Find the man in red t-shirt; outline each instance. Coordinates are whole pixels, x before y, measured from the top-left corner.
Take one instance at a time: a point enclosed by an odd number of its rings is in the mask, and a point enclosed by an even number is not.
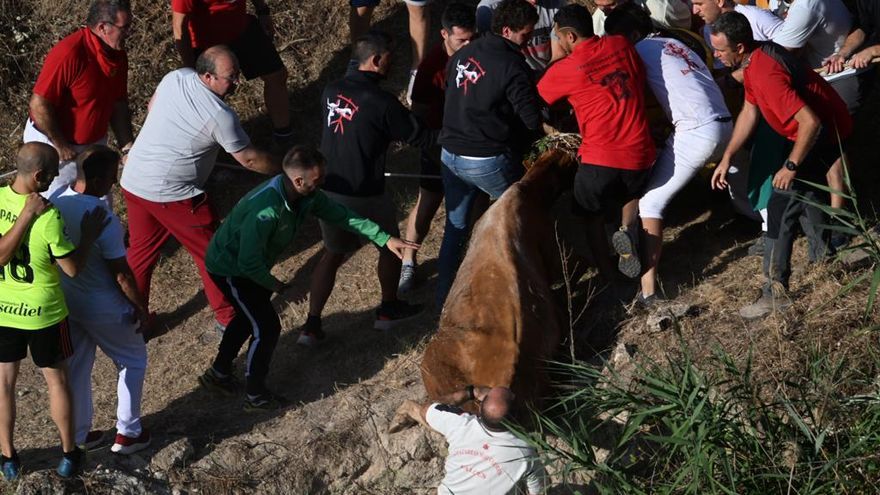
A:
[[[58,42],[48,53],[34,87],[29,107],[29,116],[23,136],[23,142],[41,142],[52,145],[58,152],[60,160],[58,176],[45,193],[46,197],[76,180],[75,156],[91,144],[106,143],[108,127],[112,127],[118,145],[125,154],[134,142],[127,93],[128,62],[125,45],[132,20],[129,4],[126,0],[94,0],[89,9],[85,26]]]
[[[646,185],[656,152],[649,130],[645,110],[646,75],[641,60],[631,43],[624,36],[594,36],[590,13],[582,5],[572,4],[561,8],[554,18],[556,32],[563,50],[568,55],[549,67],[538,85],[538,93],[550,106],[565,97],[574,109],[582,138],[582,144],[578,152],[581,163],[576,174],[574,186],[575,210],[587,220],[588,242],[601,275],[609,282],[615,280],[613,267],[610,263],[604,227],[604,216],[622,205],[621,228],[612,238],[613,244],[620,257],[618,268],[631,279],[641,275],[641,263],[635,248],[638,229],[638,202]]]
[[[442,42],[429,51],[419,66],[412,90],[412,112],[422,118],[430,129],[440,130],[442,126],[446,84],[446,68],[449,57],[473,38],[475,29],[475,14],[473,8],[458,2],[452,2],[444,9],[441,19],[441,33]],[[428,234],[431,222],[443,199],[443,185],[440,179],[441,171],[440,150],[438,145],[429,150],[420,149],[421,175],[418,199],[407,219],[405,238],[420,244]],[[405,293],[412,288],[415,276],[416,250],[406,249],[404,253],[398,292]]]
[[[289,106],[286,82],[288,74],[273,41],[274,27],[269,8],[264,0],[251,0],[256,16],[247,14],[246,0],[172,0],[172,24],[175,46],[185,67],[194,67],[197,57],[208,48],[217,45],[227,45],[237,58],[241,72],[248,80],[259,77],[264,83],[264,102],[273,125],[273,141],[278,152],[283,152],[293,144],[293,137],[290,125]]]
[[[803,219],[802,225],[810,243],[810,261],[818,261],[830,253],[829,237],[822,226],[827,223],[821,208],[812,205],[828,203],[824,192],[803,182],[823,183],[830,166],[841,157],[841,140],[846,140],[852,132],[853,122],[842,99],[826,81],[784,48],[771,42],[762,44],[754,42],[748,19],[738,12],[728,12],[721,15],[712,27],[711,40],[717,58],[730,68],[744,67],[745,102],[736,123],[733,136],[712,178],[712,188],[727,188],[726,177],[732,155],[740,149],[756,127],[760,114],[774,131],[788,140],[788,157],[772,178],[773,191],[768,204],[768,229],[764,253],[764,270],[766,281],[762,296],[757,302],[741,309],[740,314],[747,319],[761,318],[790,304],[787,293],[791,267],[791,253],[798,223]]]

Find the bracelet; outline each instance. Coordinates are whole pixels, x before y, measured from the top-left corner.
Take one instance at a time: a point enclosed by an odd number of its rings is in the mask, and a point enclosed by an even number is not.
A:
[[[475,400],[474,385],[470,384],[472,385],[468,385],[465,389],[467,391],[469,400]]]

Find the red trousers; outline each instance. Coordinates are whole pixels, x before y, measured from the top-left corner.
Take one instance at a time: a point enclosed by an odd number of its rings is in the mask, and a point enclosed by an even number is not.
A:
[[[133,272],[138,288],[149,305],[149,299],[151,278],[163,244],[172,235],[187,249],[197,266],[204,285],[205,294],[218,322],[225,326],[234,318],[234,309],[208,274],[205,267],[205,255],[210,241],[219,223],[218,219],[204,194],[185,200],[162,203],[153,202],[139,197],[123,189],[123,193],[127,208],[130,243],[127,255],[128,262]]]

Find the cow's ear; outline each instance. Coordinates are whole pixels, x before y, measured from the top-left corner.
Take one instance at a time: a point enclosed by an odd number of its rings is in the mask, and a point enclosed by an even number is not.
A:
[[[451,413],[458,415],[464,414],[464,410],[458,407],[452,405],[444,404],[438,404],[435,408],[436,410]]]

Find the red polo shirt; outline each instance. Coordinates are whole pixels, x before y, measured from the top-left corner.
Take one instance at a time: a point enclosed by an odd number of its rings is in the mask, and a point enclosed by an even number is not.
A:
[[[430,129],[442,129],[443,113],[445,101],[446,77],[446,68],[449,58],[443,41],[428,52],[419,66],[413,86],[411,98],[413,102],[427,106],[426,123]]]
[[[656,153],[645,113],[645,97],[646,79],[644,69],[636,51],[627,39],[621,36],[593,37],[578,44],[571,54],[550,66],[538,84],[538,93],[550,105],[565,97],[574,109],[583,139],[578,154],[583,163],[629,170],[643,170],[651,167]]]
[[[45,98],[52,104],[59,127],[67,140],[74,144],[92,144],[106,135],[115,102],[127,99],[127,82],[128,60],[125,52],[108,49],[102,45],[98,37],[87,28],[82,28],[61,40],[48,53],[36,82],[33,93]]]
[[[246,4],[245,0],[172,0],[172,11],[178,13],[189,15],[189,30],[193,48],[205,49],[218,44],[228,44],[237,39],[244,33],[248,23]]]
[[[748,65],[744,70],[745,97],[747,101],[757,106],[768,124],[779,134],[794,142],[797,137],[798,123],[793,117],[803,106],[809,106],[829,132],[831,137],[836,140],[835,126],[842,140],[850,136],[853,128],[853,122],[846,105],[831,85],[814,71],[805,69],[806,83],[800,95],[794,88],[789,72],[778,62],[758,48],[752,54]]]

